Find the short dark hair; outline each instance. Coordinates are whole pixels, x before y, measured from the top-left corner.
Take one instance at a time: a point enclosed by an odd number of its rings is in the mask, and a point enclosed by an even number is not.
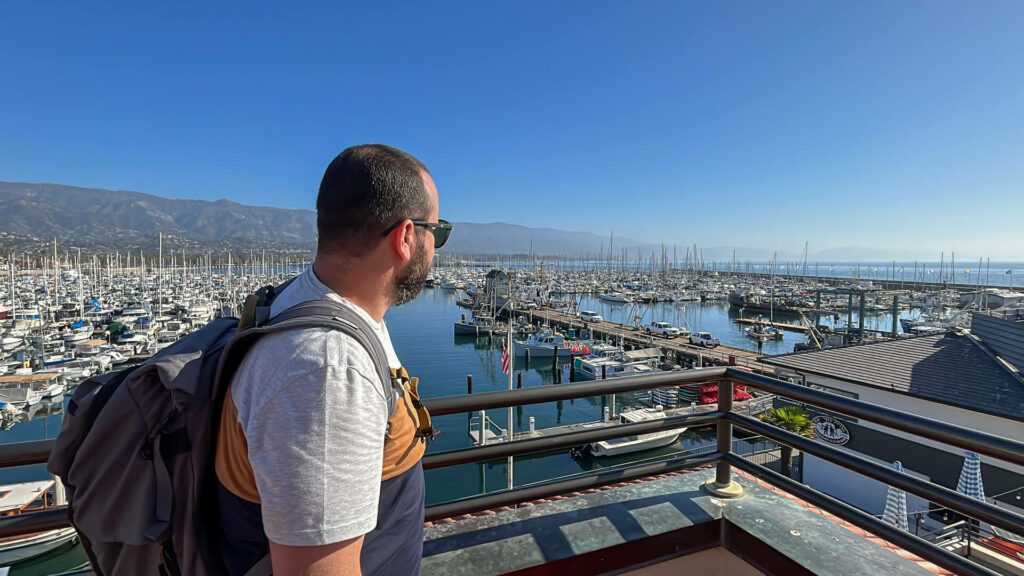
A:
[[[404,219],[424,220],[429,216],[431,205],[422,174],[429,172],[423,163],[408,153],[389,146],[378,144],[365,144],[344,149],[327,167],[320,185],[316,206],[317,212],[318,249],[358,256],[370,250],[387,228]]]

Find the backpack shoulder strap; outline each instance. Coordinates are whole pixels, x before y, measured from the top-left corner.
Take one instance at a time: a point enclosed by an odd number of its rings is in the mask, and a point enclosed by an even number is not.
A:
[[[248,350],[262,335],[289,330],[320,327],[340,331],[353,338],[368,352],[384,387],[389,416],[394,413],[397,403],[397,396],[387,356],[382,344],[373,329],[354,311],[342,304],[327,300],[314,300],[295,305],[274,317],[267,323],[243,330],[234,337],[222,357],[217,377],[226,385]]]
[[[296,275],[281,284],[276,286],[268,285],[247,296],[243,304],[239,319],[238,328],[239,332],[257,325],[265,324],[269,318],[271,306],[275,298],[300,276]]]

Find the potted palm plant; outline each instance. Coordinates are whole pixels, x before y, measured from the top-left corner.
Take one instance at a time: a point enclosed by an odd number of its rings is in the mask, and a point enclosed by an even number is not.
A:
[[[779,408],[772,408],[758,417],[762,420],[787,431],[809,438],[813,437],[814,425],[809,414],[797,405]],[[785,444],[781,444],[781,473],[787,477],[791,477],[792,473],[793,448]]]

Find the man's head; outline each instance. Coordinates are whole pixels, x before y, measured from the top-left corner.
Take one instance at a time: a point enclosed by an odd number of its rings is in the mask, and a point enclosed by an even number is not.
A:
[[[413,156],[389,146],[372,144],[356,146],[346,149],[333,160],[324,174],[317,199],[318,259],[325,257],[335,261],[374,261],[369,264],[391,276],[390,305],[401,305],[417,296],[429,271],[434,252],[433,229],[424,224],[438,221],[438,203],[436,189],[426,167]]]

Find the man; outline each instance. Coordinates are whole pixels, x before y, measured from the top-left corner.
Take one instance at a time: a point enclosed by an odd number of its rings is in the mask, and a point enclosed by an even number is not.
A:
[[[341,332],[324,329],[293,330],[264,337],[251,349],[229,386],[218,435],[216,460],[219,510],[224,531],[223,556],[231,574],[244,574],[269,551],[275,575],[417,574],[422,553],[424,485],[421,463],[425,440],[417,433],[420,423],[404,373],[382,318],[389,307],[407,303],[419,295],[435,252],[446,240],[452,225],[438,219],[438,195],[426,166],[409,154],[384,145],[363,145],[346,149],[331,162],[324,175],[317,200],[318,244],[314,263],[273,300],[271,317],[304,300],[330,299],[352,308],[372,327],[387,354],[391,372],[407,385],[389,417],[384,386],[369,353],[357,341]]]

